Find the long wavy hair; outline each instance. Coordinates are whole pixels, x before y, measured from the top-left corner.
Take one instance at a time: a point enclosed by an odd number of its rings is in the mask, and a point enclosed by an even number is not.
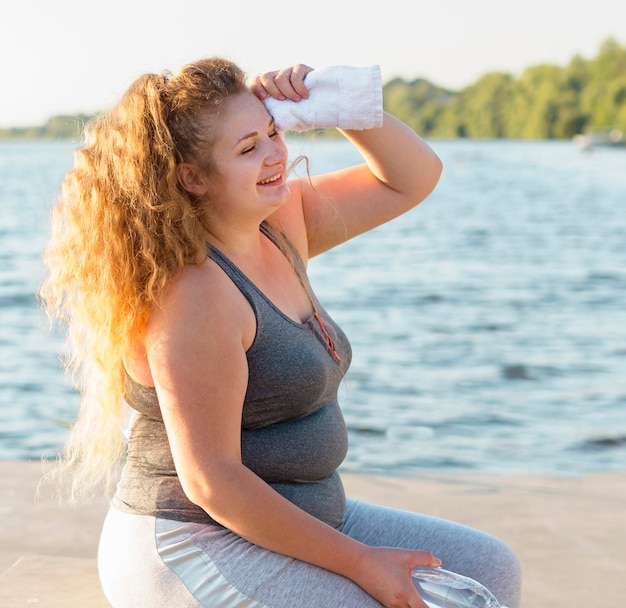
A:
[[[210,152],[215,133],[215,119],[226,99],[247,90],[245,74],[230,61],[217,58],[190,63],[177,74],[147,74],[137,79],[111,111],[86,124],[84,143],[76,152],[74,167],[67,174],[52,213],[52,235],[43,257],[47,273],[39,293],[50,317],[66,326],[68,345],[63,360],[81,396],[79,412],[52,474],[57,482],[70,474],[69,494],[72,501],[88,496],[98,488],[110,491],[116,467],[124,455],[125,445],[120,425],[123,417],[124,354],[144,329],[151,310],[161,302],[164,290],[186,264],[200,264],[207,258],[203,206],[182,189],[177,180],[176,169],[179,162],[195,162],[207,171],[211,170]]]

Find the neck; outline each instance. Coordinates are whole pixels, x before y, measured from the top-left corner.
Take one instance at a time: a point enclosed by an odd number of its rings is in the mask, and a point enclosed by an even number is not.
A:
[[[239,257],[258,256],[261,250],[261,234],[259,225],[255,224],[245,228],[235,228],[231,226],[212,225],[206,232],[206,237],[208,242],[230,257]]]

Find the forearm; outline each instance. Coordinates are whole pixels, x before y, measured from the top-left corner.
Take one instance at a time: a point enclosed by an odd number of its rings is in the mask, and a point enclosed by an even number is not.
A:
[[[382,127],[363,130],[341,130],[345,137],[352,142],[365,159],[366,163],[328,174],[314,177],[311,183],[307,181],[301,181],[302,206],[307,228],[309,257],[313,257],[341,243],[393,219],[412,209],[427,197],[437,184],[441,171],[441,162],[433,151],[418,135],[402,122],[389,114],[384,114]]]
[[[193,493],[193,500],[208,512],[215,520],[242,537],[259,546],[318,566],[345,576],[353,575],[366,547],[305,512],[284,498],[245,466],[235,463],[219,467],[219,473],[212,474],[206,490],[196,489]]]
[[[379,181],[402,197],[407,209],[421,202],[435,187],[439,179],[442,168],[441,162],[435,153],[416,133],[400,120],[385,112],[382,127],[364,130],[341,130],[344,136],[354,144],[363,156],[371,172]]]

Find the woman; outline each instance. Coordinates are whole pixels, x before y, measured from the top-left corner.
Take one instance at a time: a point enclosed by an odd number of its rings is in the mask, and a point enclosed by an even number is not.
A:
[[[287,180],[287,151],[283,138],[262,101],[271,98],[303,103],[310,94],[305,79],[312,69],[301,65],[257,77],[249,88],[240,69],[226,60],[212,59],[189,64],[176,75],[147,75],[137,80],[114,109],[89,126],[87,141],[67,178],[55,212],[53,236],[45,258],[50,272],[42,292],[51,310],[68,322],[74,369],[81,379],[82,406],[63,455],[67,466],[79,465],[73,488],[76,495],[119,460],[124,448],[117,428],[123,415],[122,396],[134,411],[127,448],[127,460],[102,533],[98,564],[104,591],[114,607],[399,607],[424,608],[409,575],[414,565],[441,565],[482,581],[511,608],[519,607],[519,568],[513,552],[494,538],[452,523],[346,500],[336,470],[346,453],[346,431],[337,402],[337,387],[349,367],[350,343],[316,299],[306,279],[306,260],[409,210],[425,198],[437,184],[441,168],[435,153],[407,126],[387,114],[379,127],[342,132],[365,157],[365,164],[327,175]]]

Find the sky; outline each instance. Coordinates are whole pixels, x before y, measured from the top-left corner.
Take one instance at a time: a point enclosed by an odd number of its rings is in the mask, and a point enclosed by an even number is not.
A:
[[[99,3],[88,0],[23,0],[1,3],[0,20],[0,127],[40,125],[53,115],[98,112],[112,107],[134,79],[146,72],[176,71],[187,62],[216,54],[234,60],[250,75],[302,62],[316,68],[337,64],[360,65],[380,64],[384,83],[395,77],[426,78],[438,85],[459,90],[487,72],[504,71],[517,76],[527,67],[543,63],[566,65],[575,54],[592,59],[609,36],[626,46],[626,3],[622,0],[525,0],[521,3],[504,0],[382,0],[373,3],[366,0],[272,0],[264,3],[259,0],[109,0]]]

